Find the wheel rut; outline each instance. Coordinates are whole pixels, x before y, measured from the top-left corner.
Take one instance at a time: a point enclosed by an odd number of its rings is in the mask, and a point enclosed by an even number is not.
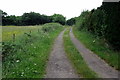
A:
[[[102,78],[118,78],[118,74],[119,72],[108,65],[105,61],[101,59],[95,54],[84,46],[80,41],[76,39],[72,31],[72,29],[71,27],[70,33],[70,37],[73,43],[77,49],[81,54],[84,59],[90,68],[95,72]]]
[[[75,71],[70,63],[70,61],[68,59],[64,50],[63,43],[63,35],[66,29],[63,31],[62,31],[56,39],[54,43],[52,52],[51,52],[47,66],[46,72],[47,72],[46,76],[44,77],[49,78],[78,78],[78,76],[75,72]]]

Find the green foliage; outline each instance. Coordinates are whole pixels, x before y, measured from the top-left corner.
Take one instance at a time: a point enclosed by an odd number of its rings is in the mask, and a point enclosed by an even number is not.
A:
[[[44,33],[43,29],[40,29],[38,33],[38,31],[33,31],[33,32],[25,34],[21,36],[14,42],[8,41],[10,42],[5,42],[2,44],[3,48],[3,54],[2,54],[4,58],[3,57],[2,68],[2,77],[5,78],[44,78],[44,77],[46,66],[47,61],[49,57],[49,54],[51,50],[54,39],[55,39],[61,30],[63,30],[63,27],[59,27],[60,25],[61,24],[56,24],[52,23],[50,24],[46,24],[46,26],[44,27],[50,28],[47,26],[54,26],[56,26],[51,28],[55,30],[52,30],[46,33]],[[30,35],[32,37],[30,37],[28,36]]]
[[[119,39],[120,35],[119,36],[120,28],[119,26],[120,22],[120,18],[118,18],[119,14],[120,14],[119,7],[120,7],[119,3],[115,2],[115,3],[104,2],[102,6],[97,8],[96,10],[94,9],[90,11],[83,11],[80,16],[76,18],[76,25],[79,30],[82,30],[83,29],[92,33],[96,35],[96,37],[100,38],[104,38],[104,39],[113,49],[118,50],[120,49],[120,37]]]
[[[24,13],[22,16],[22,20],[21,20],[24,26],[25,25],[36,25],[48,23],[52,22],[52,18],[50,16],[42,15],[38,14],[40,13],[31,12],[29,13]]]
[[[44,24],[42,28],[43,31],[46,32],[50,32],[55,30],[60,27],[61,27],[63,26],[57,23],[46,23],[48,24]]]
[[[3,57],[15,52],[16,52],[16,49],[15,49],[17,45],[9,42],[2,42],[2,46],[3,44],[2,49],[2,53]]]
[[[63,15],[59,14],[56,14],[52,15],[52,20],[53,22],[57,22],[63,25],[65,25],[66,19]]]
[[[40,20],[39,16],[40,18],[40,14],[38,13],[31,12],[29,13],[24,13],[22,16],[22,21],[24,25],[36,25],[34,24],[39,25]]]
[[[7,16],[3,18],[3,25],[17,25],[17,23],[18,21],[16,16],[14,15],[10,15],[12,16]]]
[[[2,10],[0,11],[2,14],[2,25],[15,25],[19,26],[26,25],[38,25],[48,23],[55,22],[59,23],[63,25],[65,25],[66,20],[64,16],[60,14],[55,14],[51,16],[43,15],[42,15],[38,13],[33,12],[27,13],[25,13],[21,16],[10,15],[10,16],[6,14],[8,13],[2,11]]]
[[[96,36],[104,36],[105,34],[106,26],[105,22],[106,18],[106,15],[104,11],[99,9],[98,9],[94,11],[91,11],[89,16],[88,19],[88,26],[87,24],[88,28],[88,32],[89,31],[93,32]],[[86,21],[86,23],[87,23],[87,22]]]
[[[87,17],[86,19],[87,15],[88,17],[89,11],[83,11],[80,16],[76,18],[76,26],[77,26],[79,30],[83,30],[81,29],[88,27],[86,25]]]
[[[85,46],[96,54],[102,59],[106,61],[108,64],[116,69],[120,70],[119,65],[119,60],[118,60],[120,56],[119,52],[114,51],[110,49],[104,44],[104,40],[102,39],[97,39],[94,34],[91,34],[90,32],[82,30],[80,31],[76,28],[74,28],[73,31],[75,35],[75,37],[77,37]]]
[[[120,18],[117,16],[120,16],[120,9],[119,11],[120,7],[120,4],[119,6],[120,2],[116,3],[118,2],[114,2],[112,3],[103,3],[102,7],[101,5],[101,9],[103,9],[106,13],[107,17],[106,20],[107,18],[106,22],[107,28],[106,26],[105,36],[106,40],[114,47],[114,49],[120,50],[120,34],[119,36],[120,28]]]
[[[68,25],[71,26],[75,24],[75,18],[72,18],[66,21],[67,26]]]
[[[2,14],[2,18],[3,17],[7,16],[7,13],[2,11],[1,9],[0,12]]]

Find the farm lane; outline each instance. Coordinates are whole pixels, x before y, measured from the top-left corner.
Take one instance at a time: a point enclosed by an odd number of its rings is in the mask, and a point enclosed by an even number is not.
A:
[[[101,59],[95,54],[86,48],[80,41],[76,39],[72,31],[72,29],[71,27],[70,33],[70,37],[73,43],[81,54],[84,59],[90,68],[97,73],[100,77],[105,78],[118,78],[118,71],[113,69],[113,68],[109,66],[106,62]]]
[[[75,72],[75,71],[70,63],[70,62],[67,57],[64,50],[63,43],[63,36],[64,32],[66,29],[63,31],[62,31],[56,39],[54,43],[53,49],[50,55],[49,60],[47,66],[47,70],[46,68],[47,74],[44,76],[47,78],[78,78],[78,76]]]

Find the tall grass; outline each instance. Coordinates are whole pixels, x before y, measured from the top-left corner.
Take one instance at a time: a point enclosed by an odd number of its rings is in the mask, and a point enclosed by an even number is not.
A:
[[[12,35],[15,34],[17,38],[18,36],[19,38],[19,36],[24,34],[25,32],[29,33],[31,30],[31,32],[36,31],[37,31],[37,30],[42,28],[42,26],[3,26],[1,27],[2,31],[2,41],[8,41],[12,40]]]
[[[63,28],[61,25],[53,23],[51,23],[47,24],[47,27],[43,25],[44,28],[47,28],[49,26],[50,26],[51,24],[55,26],[50,28],[51,31],[50,32],[46,32],[43,30],[41,29],[39,32],[35,31],[37,32],[33,32],[29,35],[31,36],[26,35],[22,36],[18,39],[17,40],[16,42],[12,43],[13,42],[5,43],[4,42],[4,46],[3,49],[4,47],[3,58],[3,69],[2,67],[3,75],[2,73],[4,79],[5,78],[43,78],[45,73],[46,63],[48,59],[49,54],[51,50],[52,45],[54,40],[60,32],[61,30],[62,32]],[[8,50],[10,49],[5,47],[7,46],[10,47],[12,51]]]
[[[118,58],[120,55],[119,54],[120,52],[116,52],[105,46],[104,42],[103,41],[103,40],[98,39],[95,37],[96,36],[92,34],[83,30],[79,31],[78,29],[74,28],[73,31],[75,35],[78,39],[79,40],[89,49],[99,56],[101,58],[105,60],[108,64],[116,69],[120,70],[120,68],[117,66],[119,66],[118,62]]]

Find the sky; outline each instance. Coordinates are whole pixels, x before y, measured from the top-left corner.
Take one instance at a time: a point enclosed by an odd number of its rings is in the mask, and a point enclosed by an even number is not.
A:
[[[79,16],[83,10],[90,10],[94,8],[96,9],[96,8],[101,6],[103,1],[104,0],[1,0],[0,3],[0,9],[3,10],[3,11],[8,13],[8,15],[12,15],[21,16],[23,13],[28,12],[32,12],[30,11],[36,12],[42,14],[49,15],[49,16],[54,14],[55,13],[64,15],[67,19],[71,19],[70,18]]]

